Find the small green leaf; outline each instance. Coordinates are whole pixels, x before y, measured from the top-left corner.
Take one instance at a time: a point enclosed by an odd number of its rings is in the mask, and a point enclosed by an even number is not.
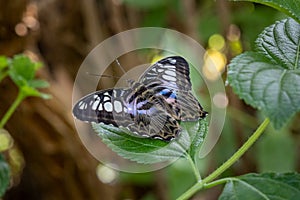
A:
[[[49,83],[46,81],[38,79],[32,79],[34,80],[29,80],[28,83],[29,86],[35,88],[45,88],[49,87]]]
[[[13,57],[13,58],[9,64],[9,69],[8,73],[10,77],[15,83],[19,88],[24,98],[29,96],[33,96],[40,97],[46,99],[48,99],[52,97],[50,95],[39,92],[36,88],[44,88],[49,86],[48,82],[38,79],[34,79],[35,74],[37,69],[38,69],[42,66],[41,63],[37,62],[32,62],[27,56],[20,54],[22,55],[17,55]]]
[[[52,97],[52,95],[44,93],[39,92],[39,97],[46,100],[49,99],[53,98]]]
[[[205,138],[208,131],[208,123],[206,119],[206,118],[204,119],[199,121],[200,125],[198,130],[195,132],[197,133],[194,138],[189,149],[189,153],[194,162],[197,160],[197,157],[203,143]]]
[[[25,85],[28,80],[32,80],[34,77],[36,68],[37,68],[35,63],[31,62],[31,60],[27,57],[24,55],[16,55],[12,60],[10,67],[9,74],[12,79],[18,86],[22,86]]]
[[[278,173],[266,173],[262,174],[248,174],[235,178],[233,178],[229,181],[227,183],[219,199],[220,200],[268,200],[266,199],[273,200],[281,199],[292,200],[296,200],[300,199],[300,174],[294,173],[286,173],[282,174]]]
[[[241,0],[244,1],[248,1],[263,4],[274,8],[286,14],[291,17],[292,17],[300,23],[300,5],[299,0],[290,0],[286,1],[278,0]],[[241,1],[239,0],[234,0],[237,1]]]
[[[2,154],[0,154],[0,196],[1,198],[4,194],[6,190],[9,185],[10,179],[10,171],[9,167]]]
[[[36,97],[40,97],[44,99],[50,99],[51,97],[51,95],[43,93],[39,91],[33,87],[27,86],[29,85],[25,85],[20,88],[20,89],[23,94],[24,97],[28,97],[31,96]]]
[[[121,129],[108,125],[92,123],[92,125],[96,133],[101,137],[103,142],[114,151],[124,158],[141,163],[148,164],[174,160],[184,155],[186,151],[189,147],[191,143],[192,138],[195,137],[196,132],[199,130],[200,122],[186,122],[182,124],[182,130],[180,136],[176,139],[170,142],[167,142],[159,140],[146,138],[141,138],[133,136],[131,133],[124,129]]]
[[[4,56],[0,56],[0,71],[7,67],[8,65],[8,59]]]
[[[265,29],[265,30],[256,41],[258,52],[246,52],[234,58],[229,65],[228,76],[228,81],[235,93],[247,103],[263,111],[267,117],[269,117],[276,129],[281,128],[287,121],[290,117],[300,110],[300,63],[299,59],[300,55],[300,25],[291,19],[285,19]]]

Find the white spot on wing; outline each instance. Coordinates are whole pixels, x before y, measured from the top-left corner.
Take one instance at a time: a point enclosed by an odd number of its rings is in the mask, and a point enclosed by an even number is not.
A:
[[[168,75],[176,77],[176,72],[171,70],[167,70],[164,72]]]
[[[114,91],[113,89],[113,97],[116,97],[116,93],[117,94],[115,89]]]
[[[82,101],[80,102],[79,103],[79,109],[84,110],[85,108],[86,103]]]
[[[93,104],[92,106],[92,110],[96,110],[100,102],[100,100],[96,100]]]
[[[152,68],[151,71],[156,72],[156,68]]]
[[[101,103],[98,108],[99,111],[102,111],[103,109],[103,104]]]
[[[169,59],[170,63],[172,64],[176,64],[176,60],[174,59]]]
[[[168,68],[175,69],[177,67],[174,65],[166,65],[163,67]]]
[[[175,82],[176,80],[176,78],[168,75],[162,75],[162,79],[163,78],[168,81],[172,81]]]
[[[106,102],[105,101],[104,106],[105,111],[110,112],[112,112],[113,108],[112,103],[110,102]]]
[[[108,96],[104,96],[103,102],[104,101],[110,101],[110,98]]]
[[[120,101],[114,101],[114,108],[117,113],[123,112],[122,111],[122,105]]]

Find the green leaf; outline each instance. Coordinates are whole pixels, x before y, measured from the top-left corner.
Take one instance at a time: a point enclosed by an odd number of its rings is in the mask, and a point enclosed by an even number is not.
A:
[[[266,28],[258,37],[256,41],[256,45],[257,51],[269,59],[273,63],[279,64],[282,68],[290,70],[299,69],[300,67],[300,24],[290,18],[279,21]]]
[[[31,60],[27,57],[24,55],[16,55],[12,60],[10,67],[9,74],[12,80],[19,86],[27,85],[26,84],[26,83],[28,80],[32,80],[34,77],[36,68],[37,68],[35,63],[31,62]]]
[[[142,153],[140,152],[146,153],[151,152],[159,148],[166,146],[168,143],[161,140],[156,140],[145,138],[141,138],[133,136],[129,131],[125,129],[121,129],[110,125],[106,125],[102,123],[92,123],[92,125],[94,129],[103,140],[109,140],[107,141],[112,142],[117,146],[123,146],[122,148],[127,151],[131,151],[137,153]]]
[[[299,59],[300,55],[300,25],[292,19],[285,19],[265,29],[265,30],[256,41],[258,52],[246,52],[234,58],[229,65],[228,76],[228,81],[235,93],[247,103],[258,109],[263,111],[267,117],[269,117],[276,129],[281,128],[287,121],[290,117],[300,110],[300,63]]]
[[[17,55],[13,57],[13,58],[9,64],[9,70],[8,72],[10,77],[19,88],[24,98],[29,96],[33,96],[40,97],[46,99],[52,98],[51,97],[50,95],[39,92],[36,88],[44,88],[49,86],[48,82],[38,79],[34,79],[35,74],[37,69],[38,69],[42,66],[41,63],[37,62],[32,62],[27,56],[20,54],[22,55]]]
[[[200,125],[196,135],[193,139],[189,149],[189,154],[195,163],[197,159],[198,154],[200,150],[205,138],[208,131],[208,123],[206,119],[206,118],[204,119],[199,121]]]
[[[0,56],[0,71],[4,69],[4,68],[8,66],[8,59],[4,56]]]
[[[300,23],[300,5],[299,0],[290,0],[286,1],[278,0],[244,0],[247,1],[263,4],[274,8],[286,14],[291,17],[292,17]],[[234,0],[237,1],[241,1],[239,0]]]
[[[39,93],[39,97],[46,100],[49,99],[53,98],[52,97],[52,95],[40,92]]]
[[[191,143],[192,139],[196,135],[200,125],[199,121],[195,122],[189,122],[181,123],[182,129],[180,136],[176,139],[170,142],[165,142],[165,141],[147,138],[141,138],[133,136],[130,132],[124,129],[120,129],[109,125],[92,123],[92,125],[96,133],[101,137],[103,142],[114,151],[124,158],[141,163],[148,164],[161,162],[174,160],[182,156],[184,156]]]
[[[1,198],[4,194],[6,190],[9,185],[10,179],[10,170],[8,165],[4,159],[3,155],[0,154],[0,196]]]
[[[0,56],[0,80],[1,82],[3,78],[4,79],[8,74],[8,69],[9,61],[10,61],[7,57],[3,56]]]
[[[51,95],[43,93],[34,88],[27,85],[25,85],[20,88],[20,89],[23,94],[24,97],[32,96],[35,97],[40,97],[44,99],[50,99],[51,97]]]
[[[296,200],[300,199],[300,175],[296,173],[287,173],[283,174],[277,173],[266,173],[262,174],[247,174],[233,179],[227,182],[219,200],[255,200],[277,200],[281,199],[292,200]]]
[[[35,88],[45,88],[49,87],[49,83],[47,81],[38,79],[33,79],[35,80],[29,80],[28,83],[29,86]]]

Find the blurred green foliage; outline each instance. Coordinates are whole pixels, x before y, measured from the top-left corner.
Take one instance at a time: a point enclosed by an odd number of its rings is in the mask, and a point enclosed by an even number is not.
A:
[[[40,97],[44,99],[49,99],[51,95],[43,93],[38,90],[40,88],[45,88],[49,86],[48,82],[40,79],[35,79],[36,71],[41,67],[41,63],[37,62],[33,62],[28,56],[22,54],[18,55],[15,55],[12,59],[5,56],[0,56],[0,83],[4,78],[9,77],[19,89],[17,96],[9,108],[4,115],[0,120],[0,131],[1,137],[4,141],[4,137],[7,140],[5,145],[3,140],[2,142],[3,148],[0,157],[0,197],[4,194],[10,182],[11,176],[10,168],[6,160],[5,152],[10,150],[13,145],[13,140],[8,131],[3,128],[21,102],[27,97],[32,96]]]

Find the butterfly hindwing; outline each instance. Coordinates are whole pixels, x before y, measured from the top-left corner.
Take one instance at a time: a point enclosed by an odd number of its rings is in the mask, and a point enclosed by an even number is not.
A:
[[[128,129],[133,132],[141,136],[146,137],[157,138],[168,141],[175,138],[179,133],[180,130],[179,125],[177,120],[175,119],[168,113],[159,105],[157,104],[153,104],[153,106],[147,110],[140,110],[138,111],[143,111],[145,113],[140,113],[136,116],[136,120],[132,123],[127,126]]]

